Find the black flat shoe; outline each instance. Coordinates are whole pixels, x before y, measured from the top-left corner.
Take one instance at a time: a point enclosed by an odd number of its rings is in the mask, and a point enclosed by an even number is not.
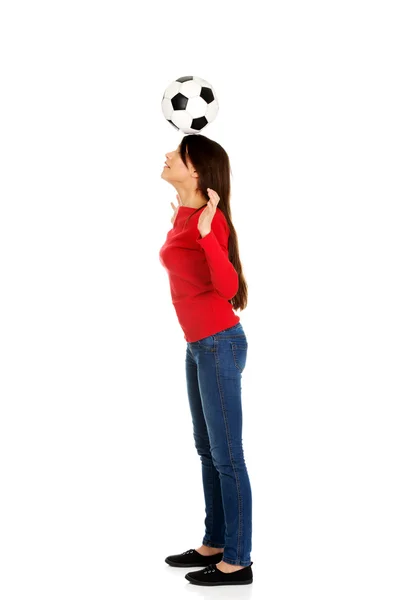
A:
[[[178,567],[197,567],[195,566],[205,567],[210,564],[215,564],[221,561],[223,556],[223,551],[214,555],[210,556],[205,556],[198,553],[195,549],[191,549],[180,554],[172,555],[168,556],[164,561],[171,566]]]
[[[209,564],[204,570],[191,572],[186,574],[185,577],[190,583],[198,585],[210,586],[221,585],[230,585],[249,584],[253,582],[253,575],[251,566],[253,563],[252,561],[250,565],[231,573],[224,573],[218,569],[215,564]]]

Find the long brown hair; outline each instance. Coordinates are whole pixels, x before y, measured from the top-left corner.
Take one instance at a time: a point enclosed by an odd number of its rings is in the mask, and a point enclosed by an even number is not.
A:
[[[182,160],[187,167],[187,153],[198,175],[197,181],[198,185],[197,191],[203,195],[206,204],[209,199],[207,191],[208,187],[216,191],[220,199],[218,206],[225,216],[230,232],[228,240],[228,257],[238,274],[239,286],[237,293],[230,301],[234,309],[244,310],[247,306],[248,288],[243,272],[239,254],[237,234],[231,219],[230,197],[231,193],[230,177],[231,169],[228,155],[221,145],[205,136],[198,134],[190,134],[183,137],[180,146],[180,154]],[[203,207],[203,205],[190,214],[186,222]]]

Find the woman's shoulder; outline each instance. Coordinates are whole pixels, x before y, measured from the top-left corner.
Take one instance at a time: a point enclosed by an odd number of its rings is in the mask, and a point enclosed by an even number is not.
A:
[[[217,215],[219,219],[225,223],[227,226],[227,220],[224,213],[218,205],[216,211],[215,217]]]

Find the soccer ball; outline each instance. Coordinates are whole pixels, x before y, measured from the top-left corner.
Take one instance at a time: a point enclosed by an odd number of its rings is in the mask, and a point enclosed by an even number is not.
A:
[[[185,76],[179,78],[171,83],[165,90],[162,100],[162,111],[164,116],[176,129],[181,131],[186,134],[198,133],[216,118],[219,108],[217,99],[214,91],[211,85],[205,80],[195,76]]]

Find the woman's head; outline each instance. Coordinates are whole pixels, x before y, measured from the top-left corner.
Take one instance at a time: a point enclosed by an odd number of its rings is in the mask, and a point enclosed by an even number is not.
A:
[[[230,171],[229,160],[226,152],[218,143],[200,134],[191,134],[183,137],[181,142],[176,149],[165,154],[167,167],[163,168],[162,178],[174,186],[184,205],[196,207],[203,206],[208,200],[207,188],[213,188],[222,199],[221,192],[229,186]],[[224,197],[228,193],[223,193]]]
[[[237,235],[231,219],[230,197],[231,193],[230,176],[231,172],[229,156],[221,145],[205,136],[198,134],[190,134],[183,137],[176,150],[166,153],[166,160],[168,167],[163,169],[162,177],[175,187],[184,205],[193,207],[198,209],[189,215],[188,219],[193,217],[209,200],[207,188],[213,189],[219,196],[218,208],[223,212],[230,230],[229,243],[229,258],[237,272],[239,277],[239,289],[236,295],[231,301],[234,308],[243,310],[247,304],[247,285],[242,272],[242,267],[239,256]]]

